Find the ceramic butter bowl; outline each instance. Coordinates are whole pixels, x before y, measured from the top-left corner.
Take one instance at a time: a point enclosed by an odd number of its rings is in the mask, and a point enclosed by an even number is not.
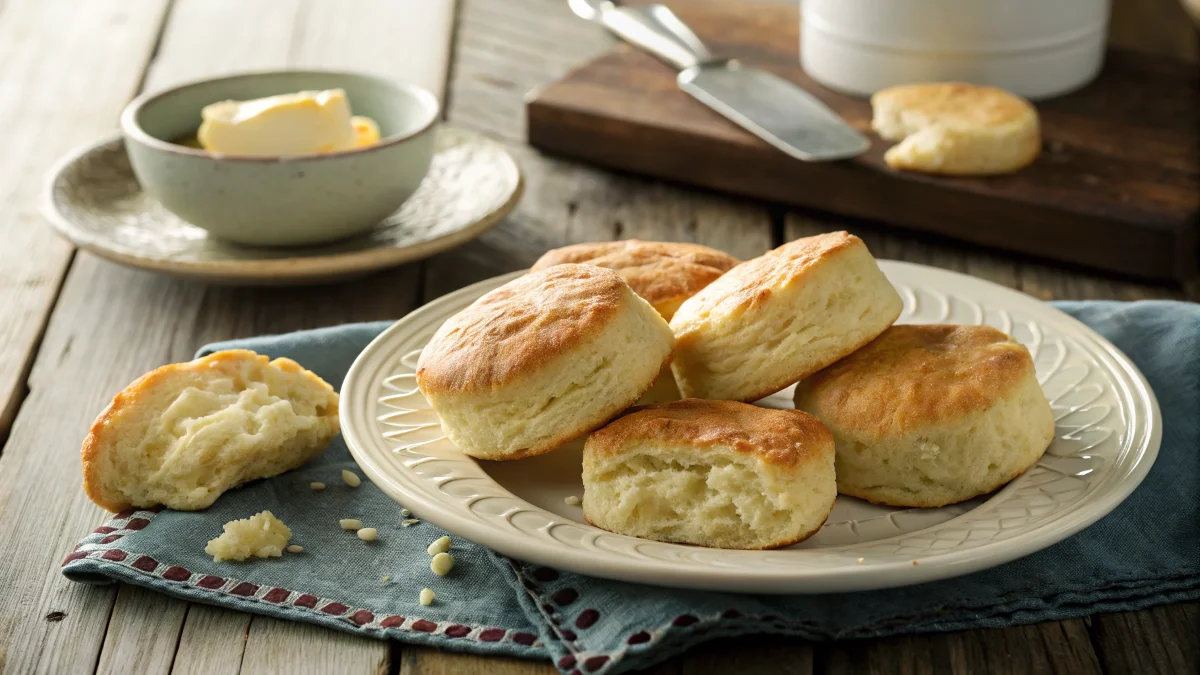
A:
[[[338,240],[370,229],[393,213],[414,193],[428,171],[434,150],[434,124],[440,112],[435,95],[418,87],[363,74],[314,71],[283,71],[243,74],[192,83],[136,98],[122,113],[121,126],[132,167],[144,190],[176,215],[215,236],[241,244],[269,246],[312,244]],[[243,157],[215,154],[179,143],[196,135],[204,105],[223,100],[245,100],[292,92],[344,88],[355,114],[371,117],[378,123],[383,138],[375,145],[339,152],[282,157]]]

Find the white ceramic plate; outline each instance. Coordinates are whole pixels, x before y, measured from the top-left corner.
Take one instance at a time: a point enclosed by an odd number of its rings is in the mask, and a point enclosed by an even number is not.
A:
[[[251,247],[225,242],[174,216],[140,189],[120,136],[101,140],[66,157],[50,172],[43,198],[43,210],[56,230],[82,248],[121,265],[213,283],[259,285],[309,284],[354,277],[432,255],[476,238],[512,211],[522,191],[522,179],[517,164],[502,145],[475,132],[444,126],[437,129],[436,149],[430,170],[420,187],[397,212],[364,234],[327,244],[298,247]]]
[[[442,435],[438,419],[415,386],[414,370],[419,352],[444,320],[516,274],[481,282],[434,301],[391,326],[358,357],[342,386],[341,429],[354,457],[371,481],[422,519],[509,556],[589,575],[660,585],[746,592],[795,593],[835,592],[899,586],[960,575],[1001,564],[1058,542],[1104,516],[1131,493],[1150,469],[1160,444],[1161,418],[1153,392],[1135,366],[1109,342],[1079,322],[1032,297],[969,276],[908,263],[881,261],[880,265],[905,300],[901,322],[990,324],[1028,345],[1057,419],[1057,437],[1037,466],[992,495],[949,507],[930,509],[887,508],[840,495],[826,526],[806,542],[775,551],[733,551],[660,543],[605,532],[584,523],[581,508],[564,504],[564,497],[582,494],[580,444],[535,458],[503,463],[479,462],[463,454]],[[790,391],[763,400],[764,405],[790,406]]]

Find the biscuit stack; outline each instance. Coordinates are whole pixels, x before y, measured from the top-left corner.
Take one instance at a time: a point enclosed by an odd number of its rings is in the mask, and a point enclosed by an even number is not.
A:
[[[578,245],[546,253],[529,274],[487,294],[442,326],[421,355],[417,383],[440,417],[447,436],[470,456],[491,460],[517,459],[550,451],[589,433],[583,458],[584,516],[597,527],[642,538],[726,548],[769,549],[801,541],[818,530],[829,514],[837,493],[897,506],[943,506],[995,490],[1034,464],[1053,438],[1054,422],[1027,349],[993,328],[970,326],[894,326],[903,303],[861,240],[843,231],[796,240],[745,263],[698,245],[632,241]],[[796,410],[771,410],[750,403],[796,383]],[[659,399],[684,399],[629,408],[653,387]]]

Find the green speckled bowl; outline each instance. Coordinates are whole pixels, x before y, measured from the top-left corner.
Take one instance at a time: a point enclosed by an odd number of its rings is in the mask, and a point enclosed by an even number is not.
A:
[[[416,190],[428,171],[434,150],[434,126],[440,107],[432,93],[418,87],[363,74],[313,71],[280,71],[243,74],[197,82],[138,97],[122,112],[121,125],[132,167],[144,190],[174,214],[220,238],[242,244],[269,246],[316,244],[341,239],[367,231],[396,211]],[[291,92],[344,88],[355,114],[369,116],[379,124],[383,140],[372,146],[342,152],[273,158],[227,156],[172,143],[195,135],[201,121],[201,109],[210,103],[227,99],[244,100]]]

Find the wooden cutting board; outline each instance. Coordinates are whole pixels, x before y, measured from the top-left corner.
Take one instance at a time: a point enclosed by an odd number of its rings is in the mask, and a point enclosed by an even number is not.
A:
[[[978,244],[1145,277],[1187,280],[1197,274],[1200,207],[1200,72],[1195,64],[1123,51],[1110,51],[1101,77],[1080,91],[1039,104],[1045,145],[1037,163],[1011,176],[981,178],[947,178],[895,171],[881,159],[889,144],[872,133],[873,148],[858,159],[829,163],[805,163],[785,156],[678,90],[673,70],[649,55],[624,44],[530,95],[527,105],[529,143],[542,150],[606,166],[726,192],[922,230]],[[822,99],[859,130],[870,133],[870,103],[824,89],[805,74],[798,63],[799,27],[797,5],[721,0],[680,0],[666,2],[715,50],[790,79]]]

